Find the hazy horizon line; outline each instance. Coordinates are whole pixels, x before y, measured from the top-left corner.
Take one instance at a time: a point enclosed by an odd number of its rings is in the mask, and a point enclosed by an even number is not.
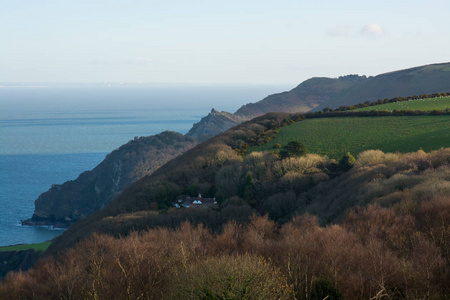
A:
[[[97,82],[0,82],[0,88],[24,87],[37,88],[45,88],[55,86],[68,86],[72,87],[83,86],[91,86],[114,87],[144,86],[245,86],[269,86],[292,85],[298,85],[300,82],[292,83],[248,83],[244,82],[226,83],[204,83],[174,82],[129,82],[107,81],[102,82]]]

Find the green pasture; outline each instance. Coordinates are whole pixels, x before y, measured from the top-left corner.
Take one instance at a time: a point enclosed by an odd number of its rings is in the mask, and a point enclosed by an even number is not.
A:
[[[434,98],[413,100],[384,104],[366,107],[353,110],[351,111],[363,111],[382,110],[386,110],[390,111],[397,110],[409,110],[414,111],[418,110],[422,111],[443,110],[450,107],[450,97],[440,97],[438,98]]]
[[[421,149],[428,151],[450,146],[450,117],[445,115],[439,116],[395,116],[373,117],[343,117],[308,119],[280,129],[276,138],[265,145],[248,148],[247,153],[254,151],[275,150],[273,147],[277,142],[283,146],[292,140],[298,140],[304,144],[308,153],[316,153],[322,155],[326,155],[331,158],[340,159],[345,153],[349,152],[356,156],[360,152],[371,149],[378,149],[384,152],[412,152]]]
[[[0,251],[17,251],[24,250],[33,249],[37,251],[43,251],[47,250],[47,249],[51,243],[52,242],[42,242],[44,243],[26,244],[12,245],[10,246],[0,247]]]

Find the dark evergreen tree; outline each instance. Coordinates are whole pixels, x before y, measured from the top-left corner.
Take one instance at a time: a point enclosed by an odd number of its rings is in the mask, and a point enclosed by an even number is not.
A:
[[[291,141],[286,145],[284,146],[280,152],[280,157],[283,158],[292,157],[296,157],[305,156],[306,154],[306,149],[304,145],[301,142],[297,141]]]
[[[341,159],[339,162],[341,169],[346,171],[352,168],[355,163],[356,163],[356,159],[352,156],[350,152],[347,152]]]
[[[319,279],[315,282],[314,287],[314,289],[312,295],[312,299],[317,300],[327,299],[328,300],[342,300],[343,298],[342,294],[339,291],[333,284],[331,281],[323,279]]]

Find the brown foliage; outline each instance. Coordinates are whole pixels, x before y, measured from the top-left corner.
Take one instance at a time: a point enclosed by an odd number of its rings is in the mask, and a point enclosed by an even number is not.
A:
[[[442,251],[442,255],[449,267],[450,267],[450,196],[439,196],[427,201],[423,202],[416,214],[419,228],[434,242],[436,246],[440,247]]]
[[[118,238],[95,234],[58,258],[46,258],[28,272],[10,274],[0,286],[0,298],[17,299],[172,299],[198,299],[208,297],[229,297],[251,299],[312,299],[316,283],[327,281],[347,299],[366,299],[379,296],[412,299],[423,298],[438,299],[448,296],[450,292],[446,284],[449,278],[449,267],[446,262],[446,235],[448,228],[447,207],[448,199],[438,198],[412,210],[387,209],[375,205],[355,210],[349,213],[343,225],[319,226],[317,217],[307,214],[293,219],[279,228],[267,217],[253,216],[251,222],[245,226],[232,222],[228,223],[220,234],[212,234],[201,225],[195,227],[186,222],[175,230],[159,228]]]
[[[189,265],[186,271],[176,278],[173,283],[172,292],[170,296],[173,299],[284,299],[292,299],[292,288],[288,285],[284,276],[268,262],[260,257],[249,255],[225,256],[212,257]]]

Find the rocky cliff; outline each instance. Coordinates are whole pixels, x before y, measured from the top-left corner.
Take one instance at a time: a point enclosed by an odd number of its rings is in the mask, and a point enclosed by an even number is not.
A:
[[[78,178],[72,181],[68,181],[61,185],[53,185],[51,189],[39,196],[35,203],[35,211],[31,219],[21,222],[25,225],[53,225],[59,227],[66,227],[77,220],[96,211],[111,202],[123,189],[144,176],[150,174],[168,161],[198,144],[196,139],[177,133],[167,131],[153,136],[136,138],[112,152],[94,169],[80,174]]]
[[[244,116],[235,115],[226,111],[219,112],[213,108],[210,113],[206,116],[202,118],[200,122],[194,124],[193,126],[187,134],[187,136],[195,137],[201,140],[204,140],[225,131],[242,122],[249,119]]]

